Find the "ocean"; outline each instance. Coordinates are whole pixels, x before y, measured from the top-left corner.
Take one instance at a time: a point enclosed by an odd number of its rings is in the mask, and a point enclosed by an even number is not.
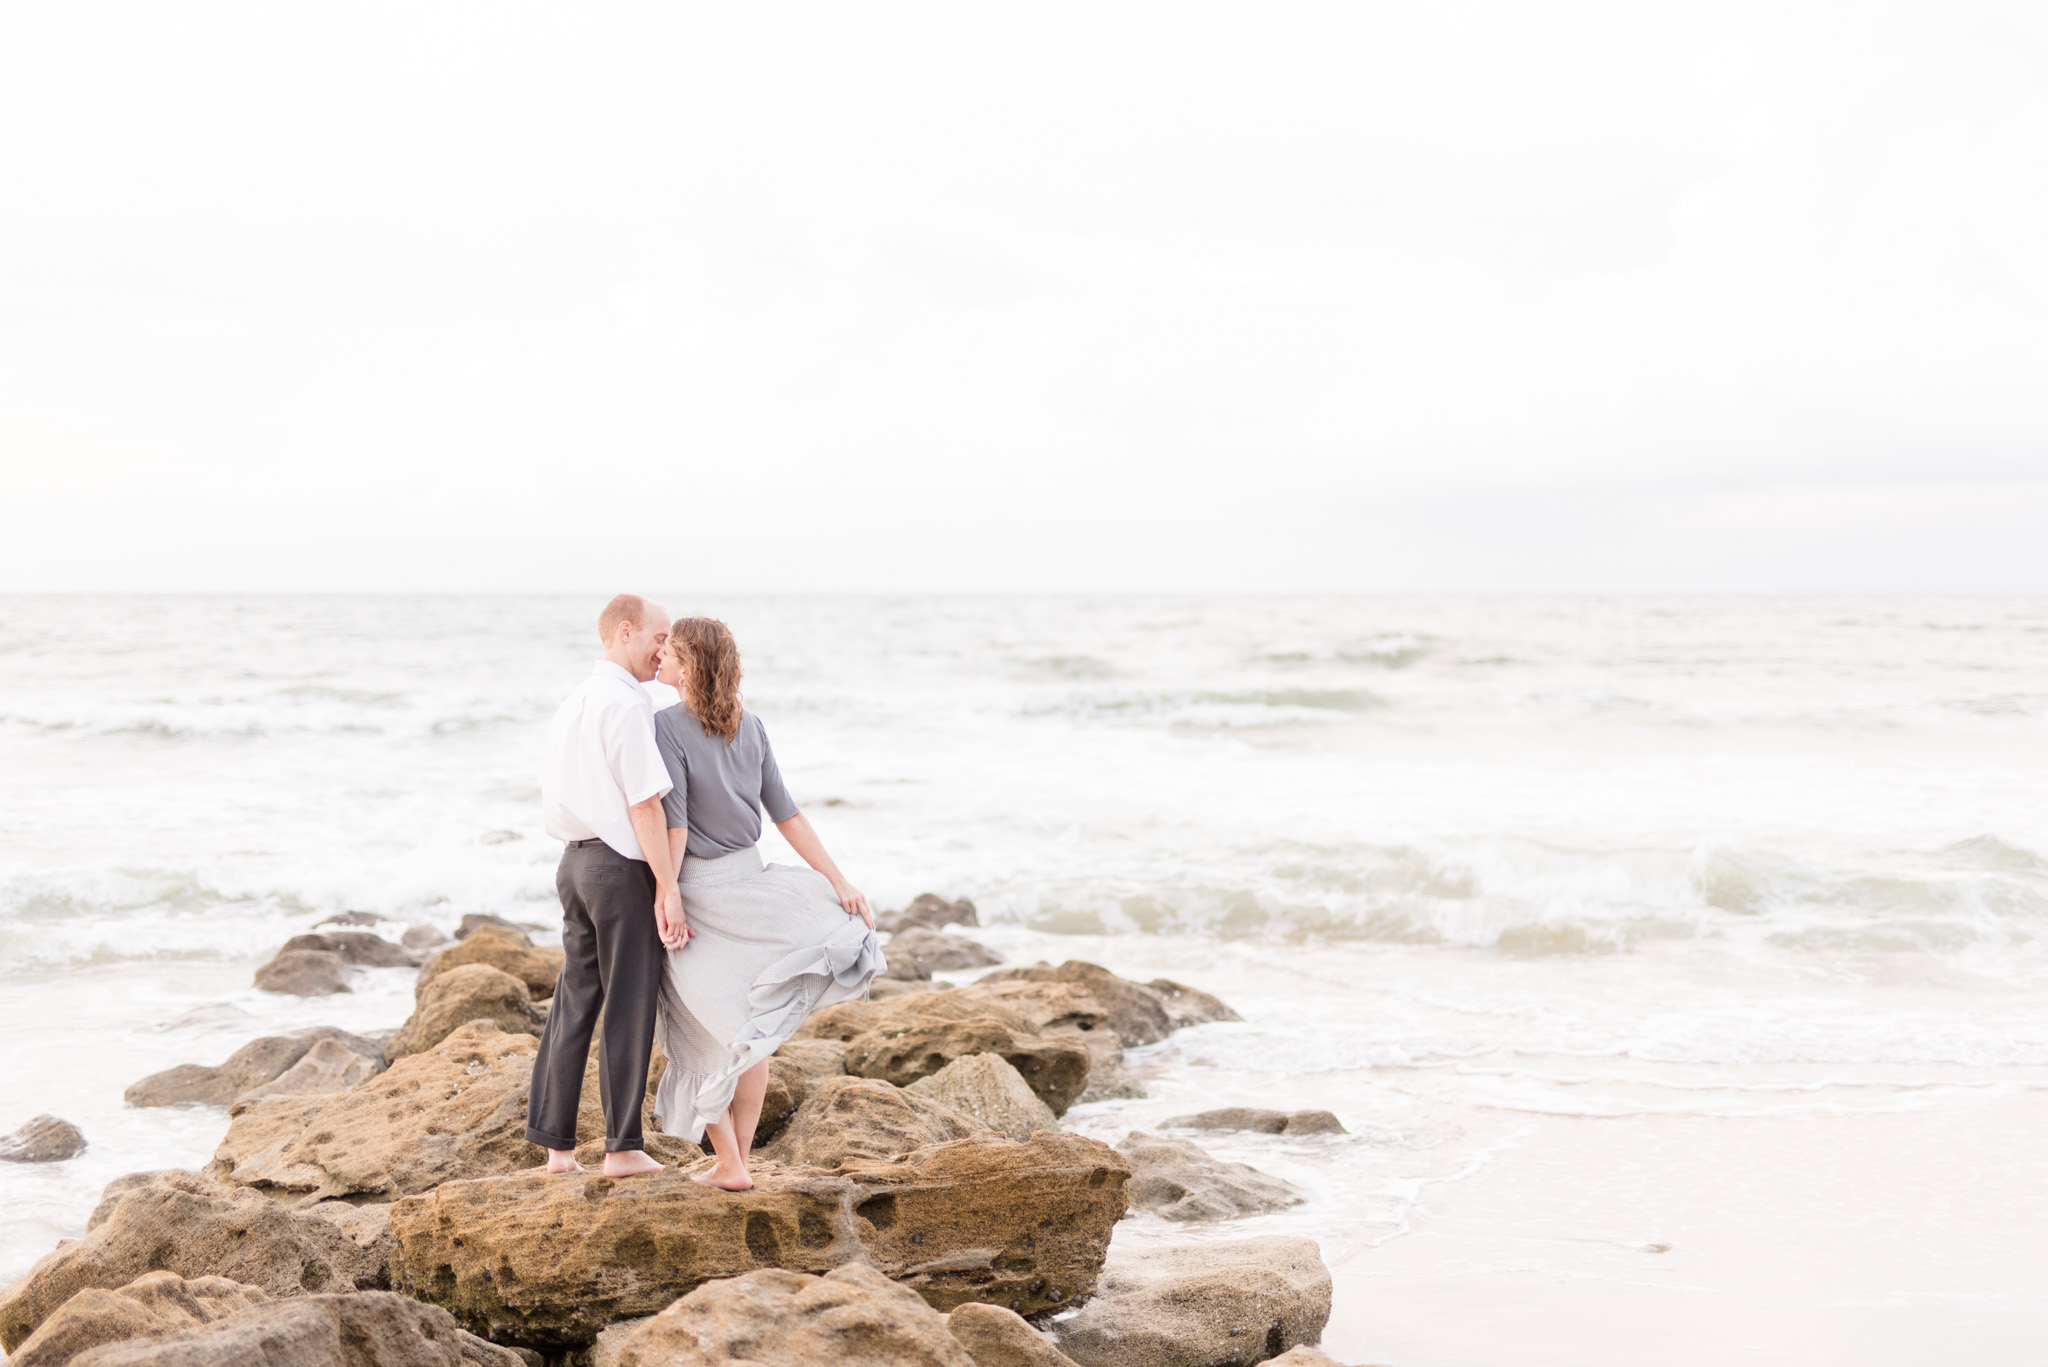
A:
[[[1227,1103],[1335,1110],[1347,1136],[1199,1135],[1204,1148],[1291,1181],[1310,1199],[1283,1213],[1206,1226],[1133,1216],[1116,1237],[1133,1245],[1288,1233],[1318,1240],[1338,1291],[1325,1346],[1341,1360],[1422,1367],[2035,1362],[2048,1335],[2048,600],[2024,598],[703,598],[672,590],[665,603],[729,621],[786,778],[844,869],[883,908],[928,890],[975,900],[988,943],[1013,962],[1080,958],[1217,992],[1246,1018],[1194,1028],[1132,1055],[1150,1095],[1077,1107],[1071,1125],[1111,1141],[1181,1113]],[[447,928],[471,910],[557,922],[535,770],[545,720],[595,656],[595,599],[578,597],[48,597],[0,597],[0,1134],[45,1111],[78,1123],[92,1147],[68,1164],[0,1167],[0,1282],[81,1229],[102,1184],[124,1171],[203,1164],[226,1126],[220,1111],[125,1109],[123,1087],[174,1062],[217,1062],[250,1036],[305,1024],[394,1027],[411,1005],[407,970],[363,970],[350,995],[307,1001],[255,992],[250,976],[284,938],[342,910]]]

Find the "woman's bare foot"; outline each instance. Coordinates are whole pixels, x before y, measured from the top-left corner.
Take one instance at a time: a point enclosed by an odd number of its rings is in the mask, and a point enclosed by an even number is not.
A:
[[[753,1185],[750,1175],[743,1166],[729,1165],[721,1160],[705,1171],[691,1176],[694,1181],[723,1190],[732,1191],[743,1191],[751,1189]]]
[[[662,1165],[651,1158],[641,1149],[606,1153],[601,1171],[606,1178],[619,1178],[650,1174],[662,1170]]]
[[[583,1171],[576,1159],[573,1151],[562,1151],[548,1150],[548,1157],[543,1169],[546,1174],[555,1175]]]

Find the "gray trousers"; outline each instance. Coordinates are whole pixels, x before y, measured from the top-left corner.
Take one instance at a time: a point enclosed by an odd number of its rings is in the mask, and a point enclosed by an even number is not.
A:
[[[527,1141],[554,1150],[576,1148],[576,1123],[589,1046],[600,1019],[603,1027],[599,1072],[608,1153],[644,1149],[641,1112],[650,1062],[660,983],[667,962],[654,917],[656,881],[649,864],[621,856],[600,840],[568,844],[557,869],[557,888],[564,912],[564,963],[535,1062],[530,1091]]]

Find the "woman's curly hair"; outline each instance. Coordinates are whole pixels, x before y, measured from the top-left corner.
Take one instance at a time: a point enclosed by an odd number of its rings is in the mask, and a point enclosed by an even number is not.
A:
[[[742,717],[742,701],[739,688],[742,673],[738,649],[729,628],[720,620],[702,617],[676,619],[670,630],[666,647],[681,663],[688,707],[707,733],[718,736],[729,744],[736,738]]]

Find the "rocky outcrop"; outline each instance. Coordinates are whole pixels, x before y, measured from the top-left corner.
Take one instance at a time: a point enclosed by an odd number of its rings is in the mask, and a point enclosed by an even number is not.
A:
[[[971,901],[963,898],[950,902],[934,893],[922,893],[901,911],[880,913],[876,918],[876,929],[891,934],[915,927],[937,930],[951,924],[979,926],[978,912]]]
[[[358,930],[338,930],[295,935],[281,947],[280,953],[302,951],[337,953],[348,965],[364,967],[417,967],[418,960],[411,951],[370,932]]]
[[[1117,1148],[1132,1165],[1131,1205],[1177,1221],[1215,1220],[1270,1212],[1303,1202],[1304,1196],[1290,1185],[1246,1165],[1215,1159],[1193,1143],[1133,1131]]]
[[[8,1367],[66,1367],[76,1356],[100,1345],[139,1339],[157,1339],[214,1322],[271,1301],[262,1290],[220,1277],[200,1277],[189,1281],[170,1271],[151,1272],[116,1290],[89,1287],[78,1292],[44,1320],[32,1335],[8,1355]]]
[[[386,1291],[352,1294],[322,1294],[256,1306],[210,1324],[155,1338],[135,1339],[94,1348],[71,1360],[75,1367],[525,1367],[518,1354],[463,1332],[445,1311]]]
[[[950,1332],[968,1351],[977,1367],[1075,1367],[1071,1360],[1058,1350],[1051,1341],[1011,1310],[985,1303],[971,1302],[955,1307],[946,1318]]]
[[[878,1081],[841,1076],[821,1082],[795,1111],[772,1142],[756,1147],[763,1158],[795,1167],[831,1168],[856,1159],[891,1159],[922,1147],[983,1133],[987,1128],[975,1119],[939,1102]]]
[[[0,1346],[11,1352],[61,1306],[85,1288],[118,1289],[153,1271],[169,1271],[188,1279],[221,1276],[279,1297],[379,1285],[385,1269],[339,1225],[313,1214],[297,1212],[253,1192],[212,1181],[194,1172],[137,1173],[111,1186],[81,1239],[61,1245],[0,1296]]]
[[[218,1066],[180,1065],[149,1076],[130,1086],[123,1095],[128,1104],[143,1107],[195,1103],[225,1106],[255,1088],[274,1081],[298,1064],[319,1042],[333,1039],[352,1053],[382,1061],[383,1047],[377,1040],[324,1026],[285,1035],[260,1037],[239,1048]]]
[[[704,1283],[772,1267],[815,1274],[863,1261],[943,1310],[978,1299],[1030,1314],[1064,1305],[1091,1291],[1115,1221],[1124,1211],[1128,1164],[1105,1144],[1043,1131],[1025,1145],[988,1135],[927,1147],[890,1162],[855,1161],[829,1171],[758,1168],[753,1191],[720,1193],[673,1171],[618,1182],[587,1175],[550,1178],[536,1173],[490,1180],[450,1182],[392,1207],[394,1286],[452,1311],[464,1324],[497,1340],[551,1350],[584,1346],[612,1322],[656,1313]]]
[[[1127,1048],[1159,1042],[1176,1028],[1165,999],[1151,987],[1125,980],[1096,964],[1071,959],[1055,968],[1046,965],[1006,968],[983,976],[977,985],[1004,982],[1064,983],[1083,989],[1106,1012],[1106,1022]]]
[[[975,940],[919,926],[910,926],[893,934],[886,947],[888,955],[904,954],[912,957],[929,971],[952,971],[990,966],[1002,963],[1001,957]]]
[[[0,1161],[19,1163],[51,1163],[64,1161],[83,1153],[87,1146],[83,1134],[71,1123],[50,1115],[38,1115],[11,1134],[0,1138]]]
[[[271,1096],[323,1095],[346,1091],[378,1075],[386,1066],[381,1054],[358,1052],[340,1039],[330,1038],[318,1041],[294,1064],[274,1079],[244,1092],[236,1101],[257,1100]]]
[[[1246,1367],[1278,1356],[1296,1345],[1317,1343],[1330,1314],[1332,1282],[1312,1240],[1269,1237],[1120,1254],[1103,1269],[1096,1296],[1056,1329],[1059,1348],[1083,1367]]]
[[[980,1367],[949,1330],[947,1319],[914,1294],[869,1267],[853,1263],[819,1276],[769,1268],[701,1286],[642,1324],[620,1348],[619,1367],[721,1367],[741,1361],[775,1367],[828,1363],[848,1367]]]
[[[347,963],[339,953],[329,950],[284,950],[256,971],[254,984],[259,990],[306,997],[351,992]]]
[[[1018,1070],[996,1054],[986,1053],[958,1057],[934,1074],[915,1081],[903,1090],[941,1104],[973,1119],[989,1129],[1017,1140],[1026,1140],[1035,1130],[1056,1128],[1056,1119],[1050,1108],[1035,1094]]]
[[[526,985],[515,977],[491,965],[478,963],[459,966],[423,982],[416,993],[416,1009],[384,1048],[385,1060],[392,1062],[432,1049],[457,1029],[474,1021],[483,1021],[504,1032],[539,1036],[544,1020],[534,1008]]]
[[[1091,1061],[1086,1045],[1061,1036],[1039,1036],[1017,1032],[993,1016],[979,1015],[956,1019],[923,1017],[898,1027],[875,1030],[856,1037],[847,1043],[846,1064],[849,1074],[879,1079],[901,1087],[936,1074],[956,1059],[975,1054],[994,1054],[1012,1066],[1055,1115],[1063,1114],[1085,1089]]]
[[[499,927],[485,927],[437,953],[423,966],[415,987],[416,1001],[423,999],[428,987],[443,975],[465,965],[486,964],[518,979],[525,985],[532,1001],[547,1000],[553,995],[563,962],[560,948],[538,948],[522,943],[527,937],[517,932],[506,933]]]
[[[1309,1110],[1290,1112],[1250,1107],[1228,1107],[1168,1119],[1162,1123],[1164,1127],[1258,1132],[1272,1134],[1343,1134],[1347,1132],[1334,1114],[1324,1110]]]
[[[235,1183],[301,1196],[305,1201],[358,1196],[389,1199],[452,1180],[510,1172],[539,1163],[541,1152],[524,1140],[527,1091],[538,1041],[531,1035],[506,1033],[480,1021],[458,1028],[431,1051],[400,1059],[387,1072],[350,1092],[330,1097],[274,1097],[236,1106],[228,1134],[215,1154],[215,1169]]]

